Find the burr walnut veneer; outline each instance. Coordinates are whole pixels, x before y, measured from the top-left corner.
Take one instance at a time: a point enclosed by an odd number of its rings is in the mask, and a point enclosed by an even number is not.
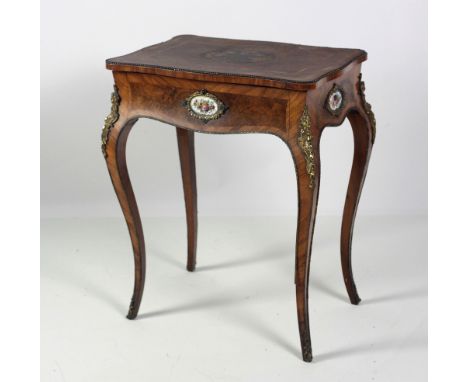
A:
[[[279,43],[222,39],[183,35],[124,56],[108,59],[105,64],[113,73],[115,83],[111,109],[102,131],[102,149],[114,188],[126,219],[132,243],[135,265],[135,284],[128,314],[130,320],[137,316],[142,297],[145,279],[145,247],[142,226],[126,163],[126,145],[128,134],[139,118],[149,118],[165,122],[176,127],[185,199],[188,234],[188,250],[187,269],[194,272],[196,261],[197,226],[197,198],[194,144],[194,132],[211,133],[266,133],[275,135],[285,142],[292,155],[297,176],[298,210],[295,267],[295,278],[298,322],[303,359],[310,362],[312,358],[308,313],[308,284],[311,249],[320,183],[320,138],[325,127],[340,125],[345,118],[349,119],[354,137],[354,156],[344,208],[341,235],[341,263],[345,285],[352,304],[358,304],[360,300],[354,283],[351,265],[351,246],[354,220],[375,136],[375,120],[370,104],[365,101],[364,84],[361,80],[361,64],[368,56],[363,50],[316,47]]]

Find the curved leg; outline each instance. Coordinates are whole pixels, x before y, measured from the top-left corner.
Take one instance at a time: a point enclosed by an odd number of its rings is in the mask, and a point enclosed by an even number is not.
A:
[[[296,258],[295,273],[296,297],[298,321],[302,352],[303,360],[307,362],[312,362],[312,352],[310,336],[308,309],[308,291],[310,259],[320,181],[320,167],[319,146],[320,134],[318,130],[311,126],[308,110],[304,108],[297,137],[292,137],[289,145],[295,162],[298,188],[298,218],[296,240]]]
[[[135,275],[133,295],[131,301],[127,317],[129,319],[133,319],[137,316],[143,293],[145,278],[145,247],[142,226],[137,205],[127,169],[126,156],[126,145],[128,134],[138,119],[123,121],[121,117],[114,125],[111,125],[107,132],[107,136],[104,142],[104,133],[103,135],[103,150],[110,176],[121,207],[127,224],[131,240],[134,255]]]
[[[197,199],[196,176],[195,162],[194,141],[194,132],[180,128],[176,128],[177,132],[178,147],[180,160],[182,177],[184,193],[186,212],[188,246],[187,269],[189,271],[194,271],[196,264],[197,230]]]
[[[341,257],[342,271],[348,295],[352,304],[357,305],[361,300],[358,294],[353,277],[351,258],[351,252],[353,229],[356,214],[361,192],[364,182],[372,149],[373,133],[372,121],[369,120],[364,111],[360,112],[352,111],[347,116],[351,124],[354,138],[354,156],[344,209],[341,230]]]

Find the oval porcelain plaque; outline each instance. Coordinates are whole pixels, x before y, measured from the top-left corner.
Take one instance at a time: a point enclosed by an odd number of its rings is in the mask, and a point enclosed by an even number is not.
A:
[[[337,115],[342,108],[344,104],[344,94],[342,90],[342,89],[335,85],[334,86],[328,94],[327,98],[326,107],[331,114]]]
[[[199,95],[192,98],[190,102],[190,107],[192,111],[200,115],[205,116],[211,116],[217,113],[219,108],[217,102],[207,96],[203,95]]]
[[[341,92],[337,90],[330,95],[329,101],[330,109],[335,111],[339,109],[342,103],[342,99],[343,99]]]
[[[209,93],[205,90],[201,90],[192,94],[192,95],[185,100],[184,104],[189,112],[190,115],[201,120],[205,122],[219,118],[225,111],[227,109],[223,103],[214,95]]]

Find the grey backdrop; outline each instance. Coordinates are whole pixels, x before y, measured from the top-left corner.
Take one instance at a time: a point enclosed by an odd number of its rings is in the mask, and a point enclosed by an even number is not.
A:
[[[427,210],[427,8],[425,0],[401,0],[388,2],[368,0],[348,1],[219,1],[204,0],[201,8],[192,1],[89,1],[65,1],[43,0],[41,14],[41,201],[43,217],[105,216],[121,216],[100,149],[100,129],[110,107],[110,94],[113,82],[111,72],[104,69],[105,58],[127,53],[148,45],[166,40],[177,34],[195,34],[211,36],[279,41],[303,44],[360,48],[368,50],[369,58],[363,65],[363,77],[367,85],[367,94],[377,118],[377,138],[360,207],[361,214],[424,214]],[[197,134],[196,146],[200,215],[292,215],[296,213],[297,200],[293,164],[286,146],[277,137],[258,135],[207,135]],[[129,169],[142,216],[183,215],[183,200],[174,127],[153,121],[140,120],[130,135],[128,146]],[[340,127],[327,129],[322,140],[322,176],[319,213],[341,214],[352,157],[352,136],[349,123]]]

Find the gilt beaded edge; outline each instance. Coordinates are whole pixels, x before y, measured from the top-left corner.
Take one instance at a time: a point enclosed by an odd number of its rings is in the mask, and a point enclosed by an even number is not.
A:
[[[113,127],[119,118],[119,107],[121,99],[117,87],[114,83],[114,90],[111,96],[111,110],[109,114],[105,119],[104,124],[101,135],[101,149],[105,159],[107,157],[107,144],[110,132]]]
[[[311,132],[311,127],[310,116],[306,105],[305,105],[300,121],[298,140],[298,143],[302,150],[303,151],[306,163],[306,171],[310,178],[309,188],[313,188],[314,184],[315,176],[315,161],[313,145],[313,140]]]

